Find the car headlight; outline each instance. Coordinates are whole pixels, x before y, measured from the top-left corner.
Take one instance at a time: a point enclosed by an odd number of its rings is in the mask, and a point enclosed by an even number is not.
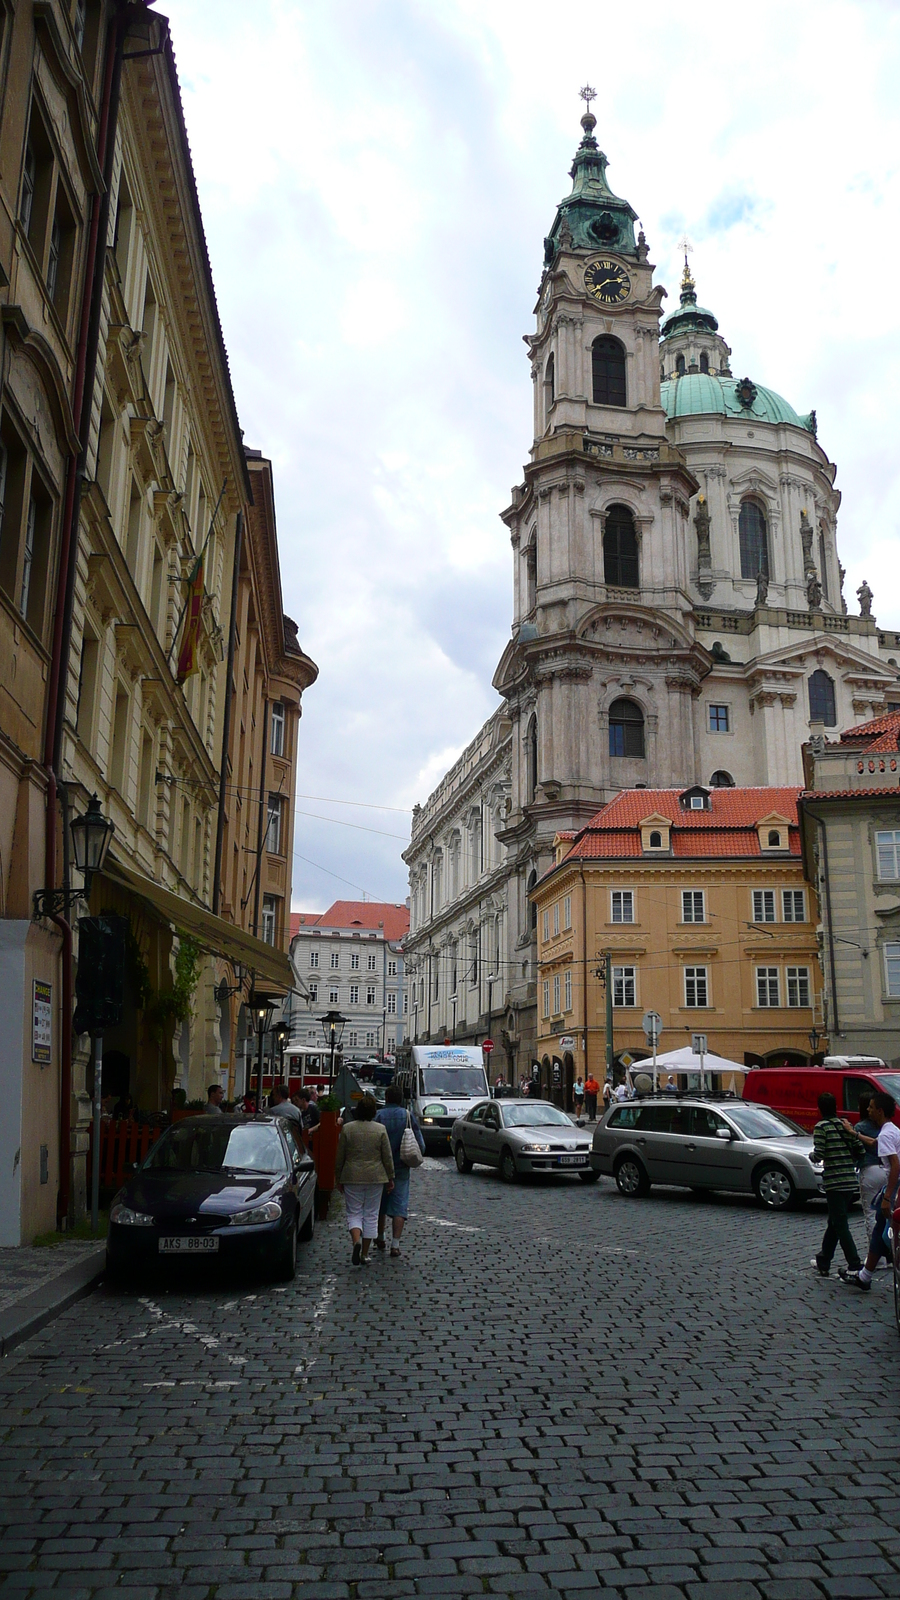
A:
[[[522,1146],[523,1151],[530,1153],[545,1153],[549,1152],[550,1148],[549,1144],[545,1143],[529,1143]]]
[[[269,1201],[262,1205],[232,1214],[229,1220],[229,1226],[241,1226],[267,1223],[276,1221],[282,1216],[282,1207],[278,1201]]]
[[[120,1225],[133,1226],[154,1226],[155,1218],[151,1215],[138,1212],[122,1203],[115,1203],[110,1210],[110,1222]]]
[[[433,1117],[423,1116],[422,1120],[424,1124],[425,1123],[433,1123]]]

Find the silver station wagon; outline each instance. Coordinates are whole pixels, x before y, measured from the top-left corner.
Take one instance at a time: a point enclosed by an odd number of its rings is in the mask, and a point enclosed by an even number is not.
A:
[[[596,1173],[613,1176],[622,1195],[644,1197],[653,1183],[702,1190],[724,1190],[755,1195],[761,1204],[771,1209],[783,1209],[824,1194],[822,1166],[813,1159],[813,1138],[783,1115],[768,1108],[730,1098],[659,1095],[621,1104],[610,1109],[594,1132],[590,1164]]]
[[[475,1164],[498,1167],[504,1182],[515,1182],[518,1177],[540,1172],[576,1173],[583,1183],[594,1183],[599,1175],[592,1170],[590,1139],[586,1131],[579,1130],[563,1112],[548,1101],[522,1100],[483,1100],[453,1124],[451,1145],[459,1173],[469,1173]]]

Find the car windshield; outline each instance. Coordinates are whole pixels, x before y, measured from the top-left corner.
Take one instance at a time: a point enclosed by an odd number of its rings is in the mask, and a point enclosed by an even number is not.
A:
[[[900,1074],[883,1072],[878,1071],[876,1075],[879,1087],[883,1089],[894,1097],[900,1103]]]
[[[431,1067],[420,1071],[422,1095],[441,1095],[451,1097],[470,1098],[487,1094],[487,1085],[483,1072],[476,1066],[470,1067]]]
[[[154,1146],[144,1165],[145,1169],[178,1172],[200,1171],[217,1172],[225,1170],[273,1174],[285,1171],[285,1158],[280,1138],[275,1128],[265,1124],[223,1125],[219,1120],[211,1118],[185,1120],[168,1130]]]
[[[504,1105],[502,1114],[504,1123],[511,1127],[533,1127],[559,1125],[567,1126],[571,1131],[573,1125],[568,1117],[556,1107],[539,1103],[522,1102]]]
[[[809,1136],[806,1130],[776,1111],[747,1103],[727,1105],[727,1114],[747,1137],[760,1139],[783,1138],[787,1135],[802,1135]]]

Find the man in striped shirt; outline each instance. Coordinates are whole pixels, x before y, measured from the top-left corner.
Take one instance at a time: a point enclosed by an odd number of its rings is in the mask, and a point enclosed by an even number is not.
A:
[[[859,1195],[857,1163],[865,1152],[862,1143],[849,1121],[838,1117],[835,1095],[827,1092],[817,1097],[821,1119],[814,1128],[814,1156],[823,1162],[828,1220],[820,1251],[811,1264],[821,1276],[828,1276],[837,1245],[840,1244],[850,1272],[857,1272],[862,1263],[849,1226],[849,1209]]]

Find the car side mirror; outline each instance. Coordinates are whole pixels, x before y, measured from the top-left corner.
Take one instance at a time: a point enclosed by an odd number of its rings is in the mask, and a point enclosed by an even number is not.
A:
[[[724,1142],[731,1142],[734,1137],[733,1131],[729,1129],[717,1128],[715,1137]]]

